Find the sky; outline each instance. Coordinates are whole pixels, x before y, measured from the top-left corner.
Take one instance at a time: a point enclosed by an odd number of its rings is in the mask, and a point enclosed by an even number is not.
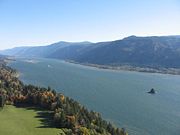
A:
[[[0,50],[20,46],[33,46],[46,45],[60,41],[78,42],[83,41],[99,42],[102,41],[110,41],[124,38],[131,35],[142,36],[150,36],[157,35],[155,36],[168,35],[180,35],[180,0],[0,0]]]

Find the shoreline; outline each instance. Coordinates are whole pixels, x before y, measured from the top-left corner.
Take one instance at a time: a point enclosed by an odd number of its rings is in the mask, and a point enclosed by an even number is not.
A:
[[[146,73],[155,73],[162,74],[166,75],[164,74],[175,75],[180,75],[180,69],[176,68],[165,68],[161,67],[157,68],[141,67],[139,67],[127,65],[114,66],[110,65],[103,65],[88,63],[82,63],[72,60],[63,60],[64,62],[80,65],[89,67],[93,67],[99,69],[109,70],[116,71],[124,71]],[[11,63],[12,61],[16,61],[16,58],[11,59],[6,63]],[[17,75],[19,78],[20,74],[20,73],[18,73]],[[53,59],[56,60],[61,60],[59,59]],[[34,59],[33,57],[32,59]],[[52,59],[51,57],[50,59]]]
[[[65,60],[65,62],[72,63],[72,64],[76,64],[85,66],[92,67],[99,69],[111,70],[118,71],[132,71],[136,72],[149,73],[156,73],[163,74],[176,75],[180,75],[180,69],[174,68],[159,68],[159,69],[144,67],[136,67],[128,65],[120,66],[116,66],[102,65],[87,63],[81,63],[76,61],[70,60]]]

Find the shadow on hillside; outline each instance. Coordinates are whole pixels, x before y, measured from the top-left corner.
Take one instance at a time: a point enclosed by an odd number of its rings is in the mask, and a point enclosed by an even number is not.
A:
[[[41,108],[37,106],[26,105],[24,104],[19,104],[21,105],[16,105],[17,108],[23,108],[28,110],[32,110],[36,112],[38,114],[34,117],[36,118],[41,122],[41,126],[35,127],[38,128],[56,128],[56,127],[53,123],[53,112],[51,111],[46,110]]]

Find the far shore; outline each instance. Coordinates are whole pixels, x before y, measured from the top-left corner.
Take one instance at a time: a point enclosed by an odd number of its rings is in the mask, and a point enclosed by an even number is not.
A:
[[[104,69],[124,71],[134,71],[138,72],[153,73],[167,74],[176,75],[180,75],[180,69],[174,68],[157,68],[141,67],[137,67],[128,65],[116,66],[102,65],[87,63],[82,63],[75,61],[70,60],[66,60],[66,62],[70,63],[83,65],[86,66],[94,67],[100,69]]]
[[[161,67],[157,68],[143,67],[132,66],[128,65],[113,66],[109,65],[101,65],[89,63],[81,63],[76,61],[70,60],[62,60],[69,63],[78,64],[80,65],[92,67],[100,69],[114,70],[117,71],[133,71],[137,72],[152,73],[166,74],[175,75],[180,75],[180,69],[176,68],[161,68],[163,67],[159,68]],[[16,58],[10,58],[12,59],[8,59],[7,63],[9,63],[13,61],[15,61]],[[19,77],[20,75],[21,74],[17,72],[16,77]],[[33,57],[32,59],[34,59]],[[57,60],[59,60],[58,58]]]

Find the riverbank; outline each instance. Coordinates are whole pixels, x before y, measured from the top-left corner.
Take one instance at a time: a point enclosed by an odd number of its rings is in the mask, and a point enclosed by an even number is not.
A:
[[[97,134],[106,135],[110,134],[119,135],[127,135],[126,130],[125,132],[124,128],[120,129],[111,124],[107,121],[103,120],[100,114],[93,111],[90,111],[76,101],[68,97],[64,96],[61,92],[57,92],[49,87],[47,88],[33,85],[30,83],[32,85],[25,85],[13,75],[17,72],[16,68],[10,67],[4,65],[0,68],[2,68],[0,75],[2,87],[3,91],[0,93],[3,97],[7,97],[6,100],[0,100],[2,101],[4,107],[4,103],[18,106],[23,104],[23,106],[28,106],[30,105],[45,109],[49,111],[51,111],[51,117],[46,117],[46,121],[47,120],[52,122],[48,123],[45,122],[43,126],[51,127],[55,128],[62,129],[65,134],[72,134],[76,135],[83,134],[93,134],[91,135]],[[33,79],[37,81],[38,77],[37,76]],[[88,126],[93,122],[93,126]],[[12,89],[12,92],[7,90]],[[32,63],[30,64],[37,65],[33,63]],[[42,66],[40,69],[42,70]],[[61,134],[60,131],[59,134]],[[47,73],[46,76],[47,78]]]
[[[66,62],[72,63],[74,64],[78,64],[86,66],[94,67],[100,69],[118,70],[127,71],[145,72],[146,73],[154,73],[167,74],[176,75],[180,75],[180,69],[174,68],[157,68],[141,67],[137,67],[128,65],[116,66],[102,65],[87,63],[82,63],[70,60],[66,60]]]

